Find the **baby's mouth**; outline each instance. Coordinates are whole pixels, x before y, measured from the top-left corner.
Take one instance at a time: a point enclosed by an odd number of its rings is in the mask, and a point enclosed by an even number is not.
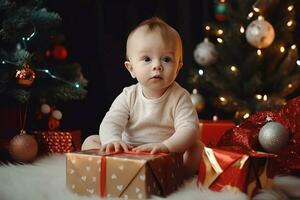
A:
[[[162,79],[163,78],[159,75],[154,75],[156,76],[152,76],[151,79],[158,80]]]

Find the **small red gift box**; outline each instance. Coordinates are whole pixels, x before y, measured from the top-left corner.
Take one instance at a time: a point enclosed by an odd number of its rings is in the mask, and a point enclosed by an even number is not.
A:
[[[34,133],[33,133],[39,144],[39,147],[43,154],[44,153],[64,153],[76,151],[79,151],[81,147],[81,131],[79,130],[76,130],[72,131],[34,131]]]
[[[211,189],[211,190],[218,191],[232,189],[237,189],[241,191],[246,193],[251,196],[259,189],[269,187],[269,183],[268,179],[265,174],[266,158],[275,156],[271,154],[255,152],[251,152],[250,154],[235,150],[220,149],[212,148],[205,147],[202,154],[202,158],[199,169],[198,179],[198,183]]]
[[[203,135],[200,135],[200,137],[205,145],[205,146],[216,147],[220,139],[225,132],[231,128],[232,128],[235,126],[234,122],[233,122],[229,120],[200,120],[200,129],[203,129],[199,132]]]

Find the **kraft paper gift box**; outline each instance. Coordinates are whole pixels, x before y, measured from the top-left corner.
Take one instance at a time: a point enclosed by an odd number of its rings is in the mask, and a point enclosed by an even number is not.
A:
[[[229,120],[200,120],[200,121],[199,125],[201,130],[200,135],[202,142],[207,146],[213,147],[217,146],[218,143],[220,139],[226,131],[235,126],[235,123]]]
[[[266,175],[266,162],[268,157],[273,157],[276,155],[260,152],[253,152],[249,154],[241,152],[235,150],[225,149],[221,149],[204,147],[204,150],[202,154],[202,158],[199,169],[198,179],[198,183],[209,188],[214,191],[231,190],[238,190],[246,193],[250,196],[253,196],[258,190],[263,188],[266,189],[270,186],[270,180]]]
[[[69,153],[66,154],[66,183],[68,188],[75,193],[82,195],[97,195],[103,197],[117,197],[127,199],[144,199],[152,195],[166,196],[177,189],[183,183],[183,172],[182,167],[183,161],[182,154],[156,154],[152,155],[143,153],[139,154],[132,152],[121,153],[103,154],[98,149]]]

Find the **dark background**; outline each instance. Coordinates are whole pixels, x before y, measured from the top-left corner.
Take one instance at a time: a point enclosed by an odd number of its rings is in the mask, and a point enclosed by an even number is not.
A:
[[[193,59],[193,50],[196,44],[200,42],[203,38],[203,22],[207,21],[212,10],[209,1],[169,0],[78,0],[66,0],[62,1],[56,0],[49,0],[46,4],[47,8],[60,14],[63,20],[63,31],[66,38],[65,45],[68,50],[70,60],[77,61],[82,65],[82,72],[89,82],[87,89],[88,93],[87,97],[82,101],[65,103],[60,109],[63,113],[62,128],[82,129],[83,133],[83,137],[93,134],[97,134],[99,124],[115,98],[122,90],[126,86],[135,83],[124,66],[126,38],[131,29],[143,20],[153,16],[160,17],[176,29],[182,37],[184,48],[184,66],[177,79],[178,82],[188,89],[187,79],[190,68],[196,64]]]

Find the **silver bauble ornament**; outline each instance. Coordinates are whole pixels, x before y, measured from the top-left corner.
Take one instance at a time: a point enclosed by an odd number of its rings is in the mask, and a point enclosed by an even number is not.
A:
[[[214,44],[209,41],[208,38],[205,38],[203,42],[199,43],[196,47],[194,51],[194,58],[197,63],[202,66],[208,66],[215,63],[217,59],[217,55],[218,55],[216,50]]]
[[[287,129],[280,123],[270,121],[272,122],[267,122],[260,130],[259,132],[258,139],[260,143],[264,150],[266,150],[268,152],[275,153],[288,144],[289,140],[289,133]]]
[[[197,112],[201,112],[204,108],[205,107],[205,103],[204,99],[201,94],[198,93],[196,89],[194,89],[192,94],[191,95],[191,100],[194,106],[197,111]]]
[[[257,48],[265,48],[271,45],[275,37],[275,32],[273,26],[267,21],[262,18],[260,18],[256,20],[251,22],[248,26],[246,30],[246,38],[249,43],[253,46]]]

